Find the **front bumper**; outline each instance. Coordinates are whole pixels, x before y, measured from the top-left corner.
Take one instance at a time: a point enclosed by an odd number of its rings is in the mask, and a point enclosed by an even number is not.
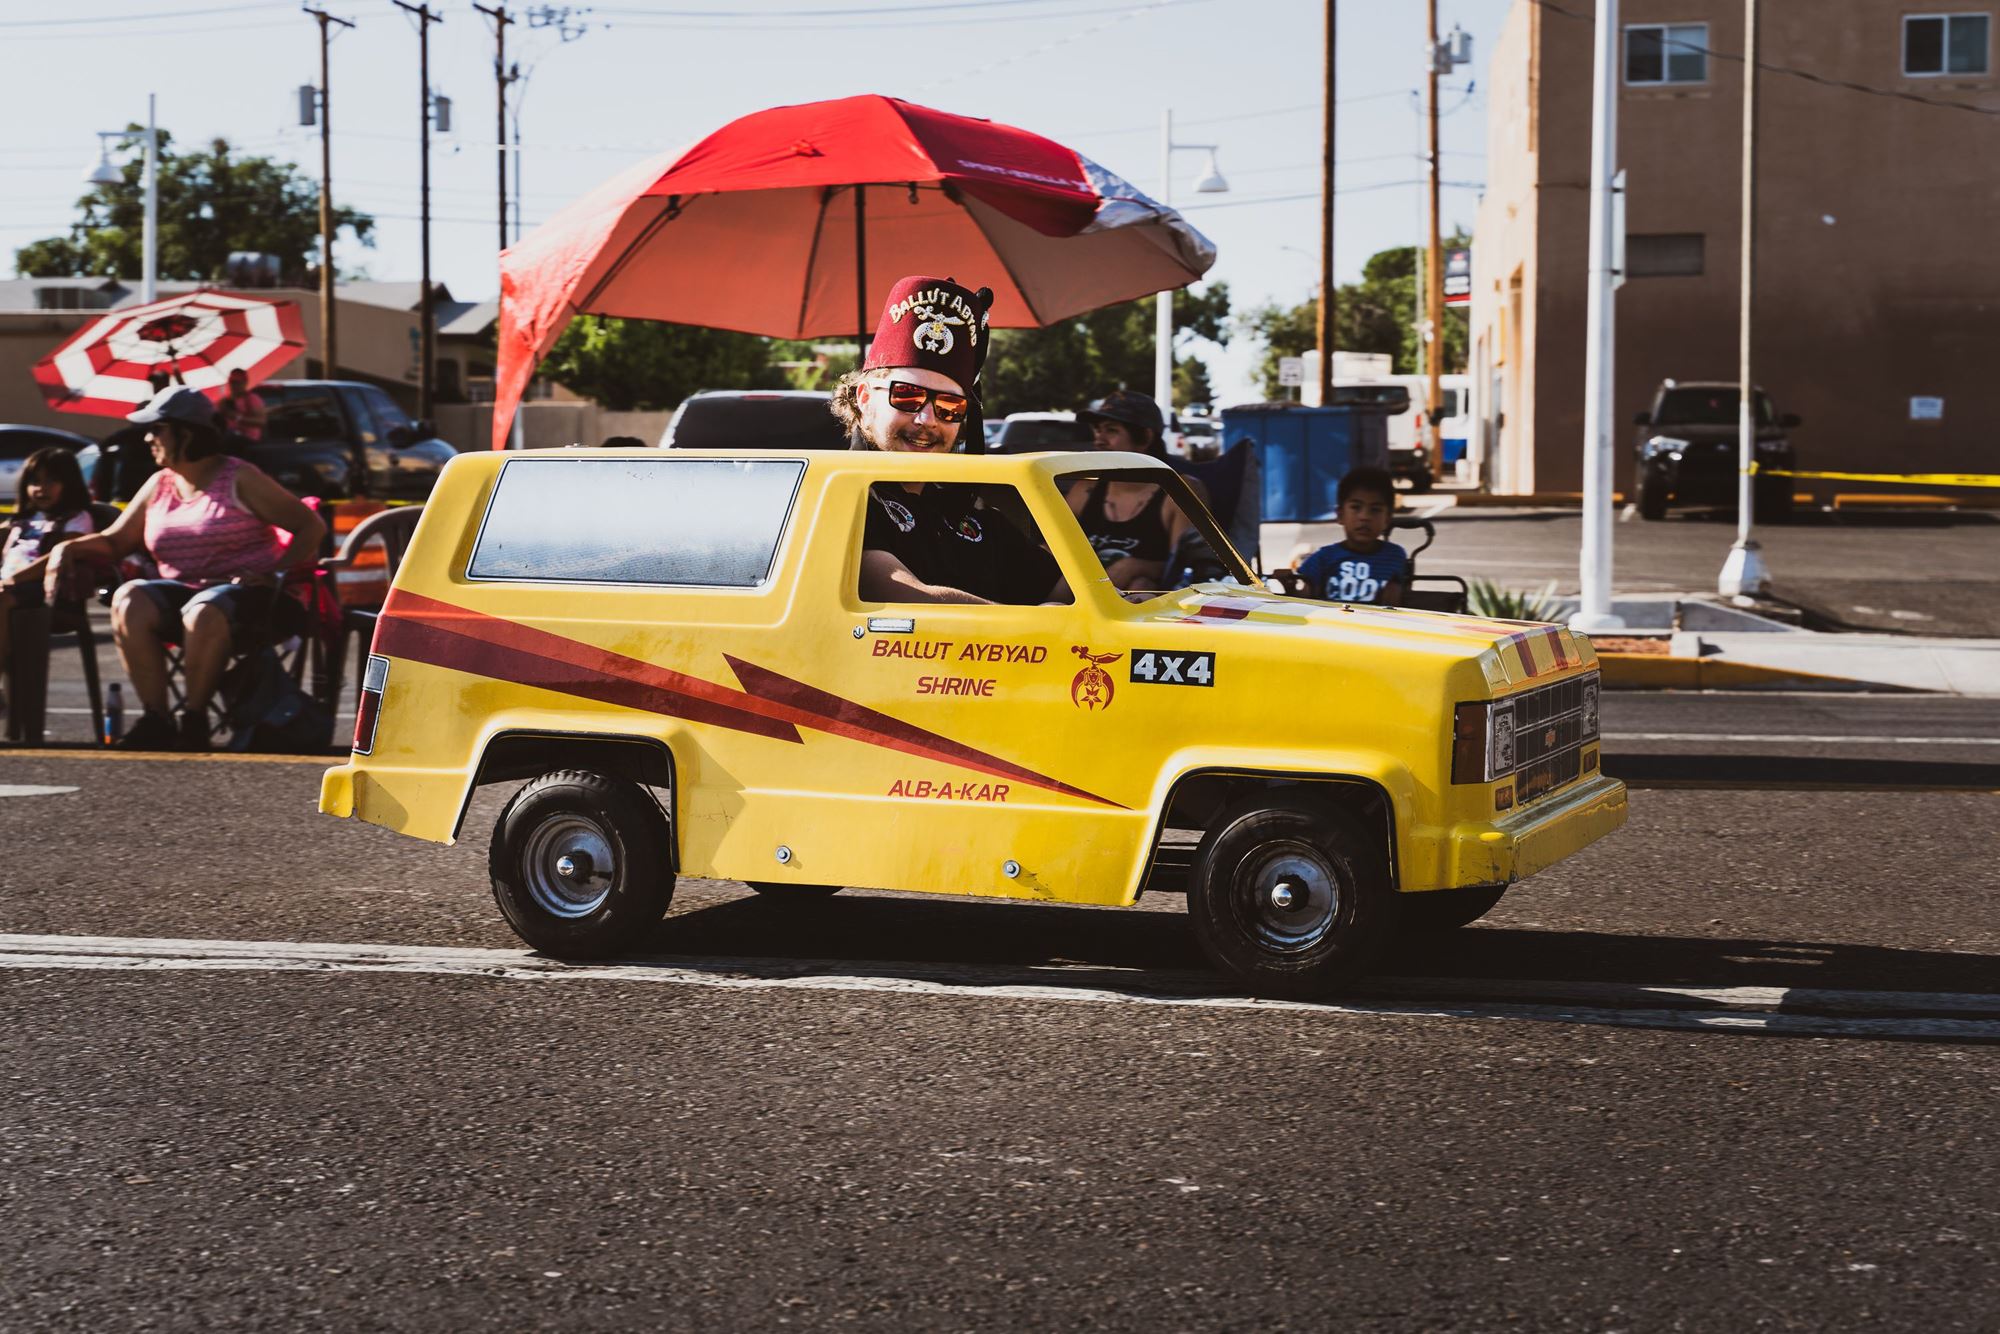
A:
[[[1500,820],[1454,824],[1449,831],[1449,884],[1455,886],[1513,883],[1552,865],[1622,826],[1627,814],[1627,790],[1621,781],[1599,775]]]

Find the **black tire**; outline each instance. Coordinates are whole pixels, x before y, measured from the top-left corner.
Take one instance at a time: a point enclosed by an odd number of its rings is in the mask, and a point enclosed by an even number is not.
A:
[[[1466,888],[1397,895],[1397,925],[1399,932],[1408,935],[1429,935],[1445,933],[1468,925],[1482,917],[1500,902],[1505,892],[1506,886],[1477,886]]]
[[[1301,794],[1263,793],[1235,804],[1212,826],[1197,849],[1190,880],[1189,912],[1198,942],[1211,960],[1257,995],[1303,999],[1321,996],[1363,977],[1389,938],[1394,928],[1394,895],[1381,846],[1343,812]],[[1281,889],[1292,897],[1282,905],[1277,898]]]
[[[637,785],[589,771],[561,771],[544,774],[522,787],[506,805],[496,824],[489,852],[489,873],[496,903],[517,935],[531,947],[563,959],[594,959],[637,950],[668,910],[675,885],[671,833],[659,806]]]
[[[838,893],[845,887],[837,885],[797,884],[745,881],[746,885],[756,893],[776,899],[791,899],[797,901],[822,900]]]
[[[1434,483],[1432,476],[1428,471],[1424,471],[1409,474],[1412,492],[1416,494],[1423,494],[1432,490]]]
[[[1666,516],[1669,498],[1668,490],[1659,478],[1642,475],[1638,481],[1636,489],[1636,505],[1641,518],[1650,521],[1662,520]]]

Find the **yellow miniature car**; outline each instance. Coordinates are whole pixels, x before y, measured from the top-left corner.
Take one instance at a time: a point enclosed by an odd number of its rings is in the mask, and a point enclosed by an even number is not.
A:
[[[677,875],[738,879],[765,893],[815,894],[849,886],[1085,904],[1130,905],[1144,892],[1185,892],[1199,941],[1213,961],[1262,995],[1317,996],[1360,977],[1395,931],[1458,927],[1490,909],[1506,887],[1610,832],[1625,820],[1625,787],[1599,773],[1598,675],[1589,642],[1556,627],[1268,595],[1176,473],[1137,454],[928,457],[878,452],[571,451],[460,456],[444,470],[393,583],[367,663],[352,760],[325,773],[320,810],[451,843],[478,786],[524,780],[493,832],[489,868],[499,908],[527,944],[560,957],[601,957],[642,948],[667,910]],[[859,569],[870,490],[917,482],[977,486],[985,525],[1011,523],[1052,554],[1063,580],[1036,605],[888,605],[860,599]],[[1159,482],[1195,522],[1225,580],[1146,595],[1114,590],[1065,499],[1066,488],[1110,476]]]

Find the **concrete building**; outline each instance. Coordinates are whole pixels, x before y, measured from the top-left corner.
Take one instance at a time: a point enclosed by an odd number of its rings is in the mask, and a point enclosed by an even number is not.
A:
[[[1755,373],[1780,412],[1795,412],[1801,469],[1895,473],[2000,471],[2000,251],[1993,238],[2000,207],[2000,4],[1971,1],[1942,9],[1913,0],[1819,0],[1762,5]],[[1470,335],[1478,465],[1490,489],[1514,494],[1580,489],[1593,29],[1590,0],[1551,5],[1516,0],[1491,57],[1487,184],[1477,217]],[[1626,0],[1620,8],[1619,163],[1627,172],[1625,284],[1616,295],[1617,484],[1632,482],[1631,422],[1662,379],[1736,379],[1742,82],[1742,0]],[[1872,87],[1876,94],[1814,81],[1781,70]],[[1978,111],[1919,104],[1897,94],[1954,102]]]

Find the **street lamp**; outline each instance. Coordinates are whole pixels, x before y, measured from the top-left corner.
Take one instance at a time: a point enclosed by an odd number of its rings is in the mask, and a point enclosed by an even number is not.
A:
[[[1193,186],[1197,193],[1226,193],[1229,187],[1219,168],[1217,158],[1218,144],[1176,144],[1172,138],[1172,111],[1168,109],[1163,112],[1161,203],[1166,205],[1171,203],[1171,162],[1175,150],[1204,151],[1208,154],[1206,168]],[[1159,292],[1156,342],[1155,397],[1164,418],[1172,418],[1173,341],[1174,327],[1171,288]]]
[[[149,93],[142,179],[144,188],[141,293],[142,301],[149,304],[157,299],[158,213],[158,136],[155,111],[155,95]],[[123,183],[123,173],[110,161],[110,141],[127,137],[128,131],[98,132],[100,151],[98,161],[84,173],[85,182],[101,186],[116,186]]]

